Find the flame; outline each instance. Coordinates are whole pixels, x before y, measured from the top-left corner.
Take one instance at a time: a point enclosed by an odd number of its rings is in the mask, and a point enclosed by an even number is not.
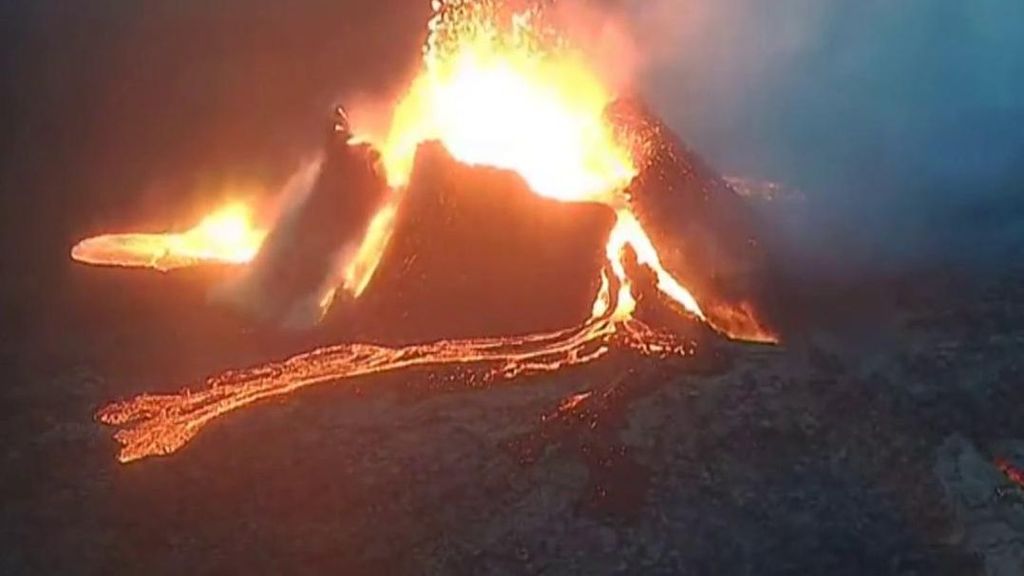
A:
[[[250,208],[241,202],[234,202],[211,212],[192,228],[181,233],[141,233],[109,234],[88,238],[73,246],[71,257],[78,262],[96,265],[127,267],[146,267],[164,271],[206,263],[242,264],[251,261],[258,251],[266,235],[266,230],[254,226]]]

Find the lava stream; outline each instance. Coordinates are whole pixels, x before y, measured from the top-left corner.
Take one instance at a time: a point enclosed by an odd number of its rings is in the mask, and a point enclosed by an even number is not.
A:
[[[208,215],[195,227],[181,233],[139,233],[107,234],[84,239],[72,248],[71,255],[75,261],[93,265],[104,266],[150,268],[163,271],[193,266],[204,263],[242,264],[251,261],[258,251],[267,233],[253,224],[249,208],[245,204],[233,203]]]
[[[420,366],[464,365],[478,367],[472,376],[485,380],[549,372],[599,359],[616,344],[647,355],[682,356],[695,353],[695,345],[671,334],[656,331],[635,319],[619,320],[606,316],[590,320],[577,328],[527,336],[438,341],[434,343],[397,348],[367,344],[343,344],[322,348],[278,362],[247,369],[226,372],[208,379],[205,388],[164,395],[143,395],[105,407],[96,415],[101,422],[122,428],[113,436],[122,446],[117,459],[123,462],[172,453],[188,442],[209,422],[221,415],[270,397],[286,394],[305,387]],[[606,281],[597,300],[610,303],[611,295]]]

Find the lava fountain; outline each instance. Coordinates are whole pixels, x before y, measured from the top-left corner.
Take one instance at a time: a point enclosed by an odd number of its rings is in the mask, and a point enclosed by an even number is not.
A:
[[[436,139],[460,162],[512,170],[520,174],[537,194],[562,201],[603,203],[615,211],[618,221],[609,239],[607,252],[611,267],[620,283],[617,317],[627,318],[635,305],[620,257],[624,247],[634,248],[642,263],[657,271],[660,288],[692,314],[704,318],[696,299],[662,267],[653,244],[631,211],[625,189],[637,172],[634,150],[627,137],[617,133],[604,114],[616,97],[589,65],[587,59],[544,20],[545,13],[537,7],[511,12],[500,2],[458,0],[436,5],[424,51],[423,68],[395,107],[389,130],[379,145],[389,182],[399,191],[407,183],[418,145]]]
[[[692,340],[650,327],[635,317],[638,300],[631,272],[639,265],[652,272],[655,286],[682,314],[707,322],[704,312],[692,293],[663,267],[657,248],[632,210],[626,188],[637,173],[637,145],[611,123],[604,113],[616,97],[580,52],[546,20],[543,8],[512,9],[499,1],[435,0],[419,72],[392,108],[386,129],[379,134],[361,132],[358,114],[352,119],[356,132],[378,150],[390,189],[387,200],[368,225],[362,243],[346,264],[340,283],[356,300],[368,284],[387,246],[420,143],[437,140],[460,163],[504,169],[518,173],[536,194],[561,201],[601,203],[614,212],[616,220],[606,245],[607,262],[589,319],[577,327],[531,335],[439,341],[422,345],[391,347],[366,344],[341,344],[311,351],[283,361],[217,375],[181,393],[143,396],[111,404],[98,412],[99,421],[119,428],[114,437],[122,446],[118,458],[123,462],[175,452],[215,417],[269,397],[290,393],[300,388],[418,366],[454,365],[471,368],[470,378],[483,381],[549,371],[593,361],[617,347],[657,356],[687,356],[696,351]],[[89,239],[75,247],[72,256],[83,262],[167,268],[207,261],[245,262],[255,255],[263,233],[245,227],[246,252],[197,251],[192,240],[205,238],[200,232],[148,237],[145,242],[125,241],[135,235]]]

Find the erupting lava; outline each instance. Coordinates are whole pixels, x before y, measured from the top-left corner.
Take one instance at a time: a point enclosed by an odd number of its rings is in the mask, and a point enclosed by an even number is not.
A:
[[[374,218],[360,248],[344,270],[343,286],[356,297],[367,285],[388,241],[418,145],[431,139],[441,142],[458,162],[514,170],[540,195],[567,202],[598,202],[615,211],[616,223],[605,248],[608,261],[590,319],[577,328],[526,336],[444,341],[401,348],[349,343],[320,349],[279,362],[211,377],[204,388],[167,395],[146,395],[107,406],[97,416],[103,423],[121,427],[114,437],[123,445],[118,459],[128,461],[175,451],[215,417],[248,404],[311,385],[418,366],[475,365],[482,367],[474,376],[485,379],[556,370],[563,367],[593,361],[617,345],[653,355],[692,355],[695,345],[679,337],[653,330],[632,316],[637,303],[623,258],[628,249],[655,274],[657,288],[693,316],[706,319],[695,297],[663,267],[656,248],[632,210],[625,189],[637,172],[634,150],[604,115],[614,97],[581,56],[545,22],[541,8],[512,11],[496,0],[435,0],[421,70],[394,108],[386,134],[364,136],[379,150],[393,197]],[[182,234],[102,236],[84,241],[73,249],[74,258],[86,262],[166,269],[206,261],[246,262],[256,253],[264,232],[252,229],[245,217],[235,220],[219,213],[195,229]]]
[[[196,227],[180,233],[140,233],[108,234],[85,239],[73,247],[71,254],[76,261],[94,265],[128,267],[147,267],[163,271],[212,262],[239,264],[249,262],[257,253],[266,235],[266,231],[255,227],[248,207],[240,203],[234,203],[208,214]]]
[[[389,130],[379,147],[390,184],[399,190],[407,183],[418,145],[429,140],[439,140],[455,159],[465,163],[513,170],[522,176],[536,193],[556,200],[600,202],[614,209],[618,220],[609,240],[606,255],[621,286],[615,317],[629,318],[635,305],[620,257],[625,247],[633,247],[642,263],[656,270],[661,290],[695,316],[705,318],[695,298],[661,266],[656,249],[629,207],[624,190],[636,173],[633,149],[616,133],[604,113],[615,97],[579,53],[544,22],[544,13],[537,7],[509,13],[503,3],[491,1],[453,0],[435,3],[435,14],[430,23],[422,70],[396,105]]]
[[[395,108],[389,130],[380,147],[390,183],[398,189],[407,183],[418,144],[438,139],[453,156],[464,163],[510,169],[520,174],[537,194],[564,201],[608,201],[636,175],[631,152],[618,141],[603,113],[614,97],[579,55],[544,24],[542,12],[537,9],[505,14],[502,3],[458,0],[441,5],[429,25],[430,32],[425,49],[423,68]]]

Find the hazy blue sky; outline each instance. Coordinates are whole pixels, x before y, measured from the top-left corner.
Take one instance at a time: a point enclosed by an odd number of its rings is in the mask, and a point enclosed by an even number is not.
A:
[[[915,249],[983,231],[986,241],[1021,231],[1020,206],[1024,198],[1024,2],[1017,0],[664,0],[656,22],[645,20],[670,47],[644,78],[647,91],[670,121],[723,169],[781,180],[805,190],[813,206],[802,225],[847,228],[866,247],[874,236],[887,243],[892,237]]]

